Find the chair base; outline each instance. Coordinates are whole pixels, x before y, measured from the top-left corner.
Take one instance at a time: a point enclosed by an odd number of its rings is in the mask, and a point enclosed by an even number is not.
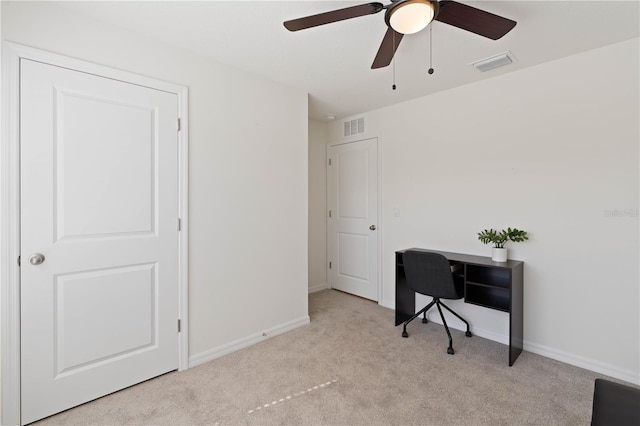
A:
[[[422,314],[423,314],[422,322],[427,324],[426,312],[435,304],[439,312],[449,340],[449,346],[447,349],[447,354],[453,355],[455,352],[452,345],[452,337],[442,311],[441,306],[448,310],[451,313],[466,324],[466,328],[465,337],[472,337],[468,321],[467,321],[447,306],[438,298],[434,297],[432,301],[424,308],[403,323],[403,327],[402,338],[408,338],[408,334],[406,330],[407,325],[412,321]]]

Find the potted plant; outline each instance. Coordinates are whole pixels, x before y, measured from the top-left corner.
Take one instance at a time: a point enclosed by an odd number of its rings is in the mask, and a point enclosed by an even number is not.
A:
[[[478,239],[485,244],[493,244],[492,260],[498,262],[507,262],[507,250],[504,246],[508,241],[521,242],[529,239],[527,232],[516,228],[510,228],[510,227],[505,230],[498,231],[493,229],[486,229],[478,233]]]

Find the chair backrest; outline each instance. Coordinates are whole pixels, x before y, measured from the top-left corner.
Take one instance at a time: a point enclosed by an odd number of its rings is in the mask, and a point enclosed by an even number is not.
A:
[[[455,283],[452,274],[449,262],[445,256],[437,253],[414,251],[408,250],[403,255],[403,265],[408,286],[416,292],[434,297],[448,299],[459,299],[463,297],[463,288]]]

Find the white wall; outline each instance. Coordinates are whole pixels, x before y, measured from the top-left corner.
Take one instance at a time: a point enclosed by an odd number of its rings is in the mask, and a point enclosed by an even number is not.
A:
[[[383,184],[382,189],[383,276],[382,305],[394,307],[394,251],[414,246],[489,256],[490,248],[477,241],[476,233],[484,228],[513,226],[529,231],[531,241],[508,245],[511,258],[525,261],[524,349],[640,384],[639,255],[639,43],[636,39],[363,114],[371,136],[380,136],[382,143]],[[451,304],[469,318],[475,332],[503,342],[508,332],[507,315],[459,302]],[[341,140],[342,120],[329,126],[329,141]],[[399,208],[401,217],[393,217],[392,209]]]
[[[216,63],[210,60],[74,13],[47,2],[2,2],[2,39],[176,83],[189,87],[190,182],[189,197],[190,219],[189,251],[190,331],[189,354],[200,362],[259,338],[265,330],[282,330],[308,322],[307,297],[308,147],[307,94]]]
[[[2,60],[2,56],[0,53],[0,82],[2,81],[2,71],[4,70],[4,66]],[[0,3],[0,36],[2,33],[2,6]],[[2,374],[1,367],[0,370],[0,401],[2,401],[2,381],[1,383]],[[0,83],[0,100],[3,99],[4,94],[2,90],[2,84]],[[2,405],[0,402],[0,425],[2,422]],[[0,124],[0,135],[3,135],[4,129],[2,128],[2,124]],[[0,238],[5,239],[3,238],[7,238],[1,234],[4,232],[0,229]],[[1,297],[2,291],[0,291],[0,306],[2,306],[2,302]],[[2,364],[1,352],[0,354],[0,367]],[[0,325],[0,331],[2,328],[0,323]],[[1,286],[5,284],[0,283]],[[4,185],[4,182],[1,183]]]
[[[308,254],[309,264],[309,291],[315,291],[327,288],[327,232],[326,223],[327,219],[326,196],[326,156],[327,124],[319,121],[309,120],[309,240],[308,244],[309,250]]]

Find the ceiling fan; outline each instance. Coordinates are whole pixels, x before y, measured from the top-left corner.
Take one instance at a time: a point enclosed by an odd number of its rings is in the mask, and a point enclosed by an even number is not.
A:
[[[373,69],[385,67],[389,65],[404,35],[418,32],[426,27],[431,21],[436,20],[491,39],[496,40],[505,35],[516,25],[515,21],[454,1],[443,0],[439,1],[423,0],[391,0],[391,4],[386,5],[376,2],[349,7],[291,20],[284,22],[284,27],[290,31],[296,31],[358,17],[377,13],[385,10],[385,22],[388,28],[371,67]]]

